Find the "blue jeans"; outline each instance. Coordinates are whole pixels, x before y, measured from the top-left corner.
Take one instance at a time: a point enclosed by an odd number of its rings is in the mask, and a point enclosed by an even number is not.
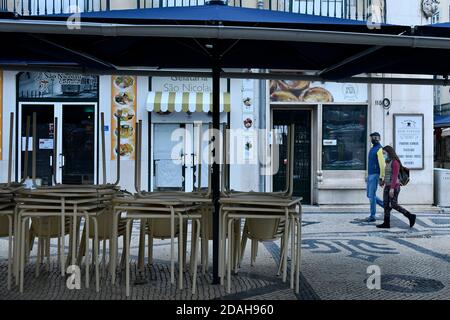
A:
[[[382,207],[384,206],[383,201],[376,196],[377,187],[378,187],[379,178],[379,174],[372,174],[368,176],[367,185],[367,197],[369,198],[370,202],[370,217],[375,218],[376,212],[376,206],[377,204]]]

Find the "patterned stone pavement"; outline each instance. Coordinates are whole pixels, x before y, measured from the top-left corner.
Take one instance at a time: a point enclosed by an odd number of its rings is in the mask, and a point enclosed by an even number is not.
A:
[[[132,286],[130,299],[140,300],[149,299],[159,300],[186,299],[200,300],[209,299],[236,299],[251,300],[280,299],[284,300],[355,299],[371,300],[376,299],[450,299],[450,212],[440,213],[419,213],[416,226],[409,230],[405,219],[401,215],[393,214],[391,230],[377,230],[374,225],[356,220],[365,217],[365,213],[335,213],[313,212],[304,214],[303,221],[301,277],[300,293],[296,295],[276,274],[279,261],[279,242],[260,243],[255,267],[250,267],[248,244],[243,264],[238,275],[233,276],[231,293],[227,294],[223,286],[211,284],[210,273],[198,275],[198,292],[194,296],[189,289],[191,278],[189,271],[185,271],[185,290],[180,290],[170,284],[169,259],[169,240],[155,240],[154,264],[139,272],[136,267],[138,230],[135,224],[132,239]],[[100,293],[96,293],[92,272],[90,288],[84,288],[84,273],[81,290],[69,290],[66,286],[66,280],[60,276],[56,258],[56,242],[52,244],[52,258],[49,271],[42,265],[39,277],[35,278],[35,250],[26,269],[25,292],[21,295],[15,286],[10,292],[6,287],[6,272],[7,238],[0,238],[0,299],[86,299],[90,300],[125,299],[124,274],[118,274],[117,286],[111,286],[107,272],[102,273]],[[378,266],[381,273],[381,288],[370,290],[367,286],[367,280],[370,276],[366,269],[371,266]]]

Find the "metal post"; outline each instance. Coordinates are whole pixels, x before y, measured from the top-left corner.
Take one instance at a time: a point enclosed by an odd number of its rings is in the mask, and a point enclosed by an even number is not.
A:
[[[212,179],[212,190],[213,212],[213,284],[219,284],[220,282],[218,266],[219,266],[219,225],[220,219],[219,214],[220,206],[219,202],[220,198],[220,174],[219,170],[220,150],[219,141],[220,143],[220,134],[218,134],[220,127],[220,70],[221,72],[220,64],[220,60],[217,55],[215,55],[212,70],[213,96],[212,100],[213,110],[213,114],[212,119],[214,134],[213,138],[215,147],[213,150],[213,159],[211,181]],[[214,45],[214,52],[217,53],[216,43]]]

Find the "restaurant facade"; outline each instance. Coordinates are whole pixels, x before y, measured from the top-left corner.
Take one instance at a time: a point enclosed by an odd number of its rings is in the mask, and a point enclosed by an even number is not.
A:
[[[286,149],[287,126],[295,124],[294,173],[294,194],[303,197],[303,204],[352,206],[367,204],[366,185],[367,154],[370,148],[369,133],[376,131],[380,133],[382,144],[395,146],[405,166],[411,168],[411,183],[402,191],[401,199],[404,204],[429,206],[433,203],[433,87],[429,86],[319,82],[299,80],[272,80],[222,79],[220,103],[222,126],[230,129],[229,145],[230,159],[229,187],[234,190],[251,191],[279,191],[284,189],[287,160]],[[6,181],[11,111],[15,114],[13,165],[16,180],[22,176],[25,151],[27,116],[37,113],[37,141],[29,141],[30,148],[37,149],[37,176],[43,185],[52,183],[52,165],[57,167],[56,180],[60,183],[102,183],[101,134],[103,129],[106,139],[106,169],[108,183],[116,180],[116,151],[121,155],[121,187],[134,192],[135,142],[136,122],[142,120],[142,168],[141,185],[144,190],[192,190],[199,187],[208,188],[208,165],[197,166],[199,159],[207,160],[206,152],[208,144],[208,128],[211,121],[212,83],[210,78],[170,76],[158,77],[123,75],[117,76],[46,73],[3,70],[1,74],[1,126],[0,181]],[[387,1],[386,18],[387,23],[418,25],[432,22],[423,12],[422,1],[398,1]],[[57,145],[57,159],[53,159],[55,130],[58,134]],[[389,12],[404,12],[404,15],[389,16]],[[105,125],[101,127],[100,114],[104,113]],[[375,74],[376,77],[393,77],[387,74]],[[118,129],[117,117],[121,117]],[[120,134],[120,146],[116,144]]]

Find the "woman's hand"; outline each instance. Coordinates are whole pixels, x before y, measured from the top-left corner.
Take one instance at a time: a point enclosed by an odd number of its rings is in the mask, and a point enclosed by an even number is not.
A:
[[[392,198],[394,197],[394,194],[395,190],[391,188],[389,191],[389,197]]]

